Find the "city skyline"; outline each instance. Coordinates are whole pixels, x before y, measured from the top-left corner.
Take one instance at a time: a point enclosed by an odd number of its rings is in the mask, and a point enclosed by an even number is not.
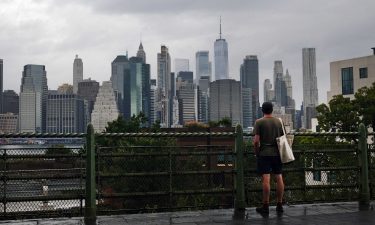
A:
[[[151,67],[151,77],[156,79],[157,53],[163,43],[170,51],[172,62],[176,58],[188,58],[193,66],[189,69],[195,73],[195,52],[207,50],[211,53],[209,61],[213,62],[213,43],[218,38],[219,17],[222,17],[223,35],[228,43],[229,63],[229,78],[239,80],[241,60],[247,55],[257,55],[259,60],[259,86],[261,87],[265,79],[272,79],[273,61],[281,60],[292,76],[293,93],[296,100],[296,109],[302,104],[302,67],[301,48],[312,47],[316,49],[317,74],[319,95],[319,103],[326,102],[326,94],[329,88],[329,62],[371,54],[375,34],[367,32],[372,28],[372,22],[375,17],[371,11],[375,3],[371,1],[364,1],[360,4],[350,1],[318,1],[304,2],[287,0],[282,2],[266,1],[259,2],[239,1],[203,1],[182,2],[166,1],[140,1],[136,3],[109,1],[98,2],[84,1],[68,1],[63,4],[57,1],[6,1],[0,3],[0,8],[5,9],[1,13],[0,58],[4,60],[4,90],[11,89],[19,93],[23,66],[27,64],[36,64],[45,65],[48,76],[48,88],[55,89],[63,83],[73,83],[71,63],[77,53],[83,59],[85,68],[83,78],[91,78],[100,82],[110,79],[111,71],[111,62],[116,55],[124,55],[128,49],[129,56],[135,56],[141,40]],[[261,90],[260,99],[264,98]]]

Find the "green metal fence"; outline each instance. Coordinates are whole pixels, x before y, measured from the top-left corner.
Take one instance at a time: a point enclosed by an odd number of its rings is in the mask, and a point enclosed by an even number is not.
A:
[[[83,211],[85,195],[84,191],[85,179],[84,175],[85,165],[85,157],[83,148],[77,147],[66,148],[61,146],[29,145],[17,145],[4,147],[0,144],[0,194],[1,198],[0,207],[0,218],[5,219],[41,217],[82,216]]]
[[[251,144],[251,135],[243,136],[241,126],[237,127],[235,132],[199,132],[147,133],[95,134],[89,125],[87,134],[0,134],[0,138],[23,137],[77,137],[86,138],[85,148],[47,147],[11,149],[0,149],[1,159],[0,166],[1,186],[0,219],[15,218],[84,215],[86,224],[95,224],[97,214],[135,213],[235,207],[235,216],[241,216],[245,207],[257,205],[261,202],[261,185],[260,176],[256,174],[256,161]],[[366,144],[366,133],[363,127],[359,132],[345,133],[295,133],[295,144],[293,145],[296,161],[283,167],[286,187],[285,200],[289,204],[316,202],[358,201],[361,206],[367,206],[370,198],[375,200],[375,153],[374,146]]]
[[[311,144],[309,145],[294,145],[293,150],[296,160],[290,164],[284,165],[283,174],[285,185],[285,202],[292,204],[302,203],[321,202],[350,201],[358,199],[359,187],[359,173],[358,150],[356,145],[317,145]],[[245,173],[247,200],[248,206],[254,206],[260,204],[262,196],[261,177],[256,174],[256,160],[253,153],[247,152]],[[273,189],[276,187],[273,184]]]
[[[320,202],[360,201],[361,205],[368,205],[368,200],[366,186],[370,187],[371,197],[375,199],[374,191],[375,185],[375,170],[373,163],[375,159],[374,150],[372,150],[367,154],[365,147],[360,147],[361,143],[365,143],[367,135],[357,132],[344,132],[340,133],[294,133],[295,138],[293,147],[293,151],[296,158],[294,162],[284,165],[283,174],[285,185],[285,190],[284,201],[289,204]],[[262,193],[261,178],[256,172],[256,160],[251,143],[247,143],[247,147],[245,150],[245,189],[247,206],[254,206],[262,203]],[[275,184],[272,184],[273,195],[271,200],[275,205]],[[370,180],[370,185],[365,184]],[[365,172],[369,171],[369,177]]]
[[[98,144],[96,149],[97,161],[97,166],[98,214],[152,212],[183,210],[192,210],[214,208],[233,208],[234,196],[234,144],[233,133],[161,133],[157,134],[151,133],[141,134],[122,134],[115,137],[108,135],[97,135],[96,139]],[[209,136],[211,144],[206,144]]]

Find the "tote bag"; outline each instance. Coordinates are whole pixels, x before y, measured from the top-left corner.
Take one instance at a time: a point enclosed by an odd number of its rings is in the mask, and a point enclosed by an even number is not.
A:
[[[289,135],[290,136],[289,139],[287,134],[282,120],[279,117],[280,122],[281,122],[284,135],[281,136],[276,138],[277,143],[281,160],[282,163],[287,163],[291,162],[295,160],[291,146],[293,141],[294,136]]]

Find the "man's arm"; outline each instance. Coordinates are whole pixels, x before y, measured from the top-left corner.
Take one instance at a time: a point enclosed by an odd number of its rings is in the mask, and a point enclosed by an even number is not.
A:
[[[257,156],[259,154],[260,146],[260,137],[257,133],[256,135],[254,135],[253,143],[254,147],[254,152]]]

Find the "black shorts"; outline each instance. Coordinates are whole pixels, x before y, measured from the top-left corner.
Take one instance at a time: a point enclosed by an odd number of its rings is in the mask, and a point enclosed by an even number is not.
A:
[[[257,159],[257,172],[262,175],[265,174],[269,174],[273,173],[274,174],[281,174],[282,172],[282,163],[281,161],[280,156],[258,156]]]

